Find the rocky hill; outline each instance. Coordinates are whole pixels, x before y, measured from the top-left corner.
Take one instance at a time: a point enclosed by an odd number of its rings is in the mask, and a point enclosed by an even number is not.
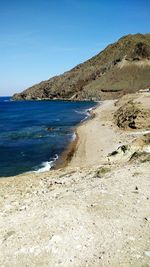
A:
[[[138,34],[132,35],[130,34],[123,37],[115,43],[108,46],[101,52],[92,58],[59,76],[56,76],[31,87],[19,94],[16,94],[12,97],[16,100],[45,99],[56,99],[79,100],[93,99],[94,100],[115,98],[127,93],[132,93],[137,91],[142,88],[150,88],[150,34]]]

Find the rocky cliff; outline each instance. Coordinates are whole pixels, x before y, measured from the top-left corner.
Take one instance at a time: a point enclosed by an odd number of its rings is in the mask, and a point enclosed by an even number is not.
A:
[[[142,88],[150,88],[150,34],[139,34],[131,35],[131,34],[121,38],[115,43],[108,46],[101,52],[92,58],[59,76],[56,76],[33,86],[20,93],[13,96],[14,100],[47,99],[56,99],[79,100],[94,99],[94,100],[115,98],[127,93],[135,92]]]

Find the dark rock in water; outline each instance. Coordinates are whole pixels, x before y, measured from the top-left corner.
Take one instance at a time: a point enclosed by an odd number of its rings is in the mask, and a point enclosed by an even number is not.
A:
[[[49,127],[46,129],[50,132],[51,132],[55,129],[53,127]]]
[[[56,76],[31,87],[19,94],[15,94],[12,98],[17,100],[44,99],[63,99],[75,101],[76,100],[86,100],[113,99],[127,93],[133,93],[141,89],[149,88],[150,74],[150,34],[138,34],[132,35],[130,34],[123,37],[113,44],[109,45],[101,52],[92,58],[59,76]]]

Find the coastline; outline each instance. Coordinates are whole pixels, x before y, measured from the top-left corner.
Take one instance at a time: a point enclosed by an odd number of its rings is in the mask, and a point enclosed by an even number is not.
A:
[[[93,116],[92,116],[91,120],[87,120],[85,123],[81,123],[77,129],[78,141],[76,144],[76,149],[71,160],[68,164],[68,167],[90,167],[97,166],[100,164],[108,164],[107,156],[110,152],[114,150],[120,145],[124,142],[124,135],[117,130],[113,122],[113,113],[115,112],[116,108],[114,104],[116,100],[105,100],[92,111]]]
[[[106,267],[108,266],[115,267],[148,266],[150,254],[150,242],[149,238],[150,226],[150,216],[149,212],[150,200],[150,181],[149,177],[150,169],[149,161],[123,161],[123,156],[119,154],[119,158],[114,162],[108,161],[108,153],[111,152],[119,146],[131,143],[136,138],[136,132],[132,131],[132,136],[129,132],[118,129],[113,122],[113,115],[117,108],[114,100],[108,100],[94,110],[94,118],[81,123],[76,129],[77,137],[72,144],[74,153],[68,152],[71,153],[68,164],[61,168],[41,173],[28,173],[14,177],[0,179],[0,210],[1,214],[0,227],[0,265],[9,267],[14,266],[18,267],[23,266],[42,266],[81,267],[86,266],[93,267],[102,266]],[[68,155],[66,152],[66,160]]]
[[[75,135],[75,138],[70,142],[66,148],[61,154],[58,158],[55,165],[50,169],[56,170],[58,169],[67,167],[71,161],[73,157],[76,152],[77,146],[79,141],[78,128],[79,128],[83,125],[89,122],[89,121],[94,119],[96,115],[95,112],[95,111],[102,103],[102,101],[98,101],[96,106],[94,106],[86,111],[89,113],[84,119],[79,122],[77,126],[74,127],[73,131],[73,135]]]
[[[67,147],[62,153],[59,157],[57,161],[56,160],[56,164],[50,169],[51,172],[51,169],[56,170],[58,170],[62,168],[66,168],[71,160],[76,150],[76,148],[78,141],[79,138],[77,133],[77,129],[75,127],[73,134],[75,134],[75,139],[70,142]]]
[[[4,107],[4,111],[0,119],[2,130],[0,134],[1,142],[0,150],[3,155],[0,164],[0,177],[9,177],[29,172],[43,172],[51,169],[64,150],[68,149],[68,145],[74,138],[74,134],[72,137],[72,129],[82,120],[88,118],[90,108],[97,104],[94,102],[84,102],[70,103],[68,100],[65,104],[60,101],[48,103],[43,102],[38,104],[35,100],[31,103],[25,102],[21,104],[16,102],[12,105],[10,98],[6,99],[3,97],[1,101],[1,107]],[[30,113],[33,108],[32,117]],[[8,120],[4,119],[8,116]],[[19,121],[21,125],[17,125]],[[7,108],[9,112],[6,112]],[[8,127],[10,131],[7,131]],[[7,99],[7,103],[5,103]]]

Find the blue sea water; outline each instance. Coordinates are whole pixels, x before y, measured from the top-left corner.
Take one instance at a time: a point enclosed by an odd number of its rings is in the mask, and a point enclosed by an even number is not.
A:
[[[41,171],[49,170],[55,162],[58,157],[65,149],[73,137],[73,127],[83,120],[87,118],[89,114],[88,110],[97,104],[93,102],[78,102],[56,101],[11,101],[11,97],[0,97],[0,177],[6,177],[32,171],[43,172]],[[52,131],[48,131],[48,128],[52,128]]]

